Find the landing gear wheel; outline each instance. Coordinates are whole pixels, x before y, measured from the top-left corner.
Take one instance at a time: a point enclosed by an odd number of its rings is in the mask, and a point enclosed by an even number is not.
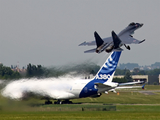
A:
[[[52,101],[47,100],[46,102],[45,100],[45,104],[52,104]]]
[[[130,50],[130,46],[127,46],[127,49]]]
[[[72,104],[72,101],[66,100],[62,101],[58,100],[59,101],[55,101],[54,104]]]
[[[125,43],[124,45],[126,48],[126,49],[130,50],[131,49],[129,45],[128,47]]]
[[[72,101],[66,100],[61,102],[63,103],[61,104],[72,104]]]
[[[55,101],[54,104],[63,104],[62,101],[58,100],[59,101]]]

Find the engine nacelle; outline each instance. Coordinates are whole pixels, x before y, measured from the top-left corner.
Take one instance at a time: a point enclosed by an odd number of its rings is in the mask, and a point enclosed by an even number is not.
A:
[[[89,96],[93,98],[99,97],[103,94],[102,93],[98,93],[95,95]]]
[[[108,91],[111,91],[109,92],[117,93],[115,89],[112,89]]]

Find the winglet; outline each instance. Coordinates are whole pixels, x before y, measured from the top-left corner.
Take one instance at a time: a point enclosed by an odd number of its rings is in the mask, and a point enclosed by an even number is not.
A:
[[[143,91],[145,86],[145,85],[145,83],[142,87]]]
[[[94,35],[96,41],[97,47],[97,48],[103,44],[104,42],[97,32],[95,30]]]

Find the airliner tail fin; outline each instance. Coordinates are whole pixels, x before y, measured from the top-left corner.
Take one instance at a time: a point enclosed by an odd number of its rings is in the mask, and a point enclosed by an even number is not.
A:
[[[101,80],[109,82],[111,82],[113,78],[117,65],[121,54],[121,51],[115,51],[113,52],[112,52],[106,61],[98,72],[94,79],[97,80]]]

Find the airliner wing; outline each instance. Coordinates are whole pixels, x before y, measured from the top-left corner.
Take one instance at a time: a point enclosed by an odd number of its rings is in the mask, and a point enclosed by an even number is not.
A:
[[[108,91],[112,92],[117,93],[116,90],[117,89],[129,89],[138,88],[142,88],[144,91],[144,88],[145,84],[142,86],[120,86],[119,88],[119,86],[113,89],[111,89],[107,91],[104,92],[107,94],[108,94]]]
[[[130,88],[140,88],[144,89],[145,85],[145,84],[142,86],[122,86],[114,88],[116,89],[124,89],[127,88],[125,89]]]
[[[121,87],[117,87],[114,89],[124,89],[137,88],[142,88],[142,86],[124,86],[126,87],[122,86]]]
[[[145,83],[142,81],[138,82],[132,82],[117,84],[119,83],[115,84],[117,83],[107,84],[99,83],[95,83],[95,85],[97,85],[98,92],[105,91],[107,94],[109,90],[110,91],[111,91],[116,93],[115,89],[129,89],[136,88],[140,88],[144,89],[144,86],[146,85],[140,86],[120,86],[123,85],[131,85],[141,83]]]
[[[144,81],[140,81],[138,82],[131,82],[123,83],[119,83],[119,86],[130,85],[142,83],[144,83]]]
[[[116,86],[117,88],[118,83],[112,83],[111,81],[111,84],[107,84],[99,83],[95,83],[95,85],[97,85],[98,92],[107,91],[108,91],[115,88]]]

